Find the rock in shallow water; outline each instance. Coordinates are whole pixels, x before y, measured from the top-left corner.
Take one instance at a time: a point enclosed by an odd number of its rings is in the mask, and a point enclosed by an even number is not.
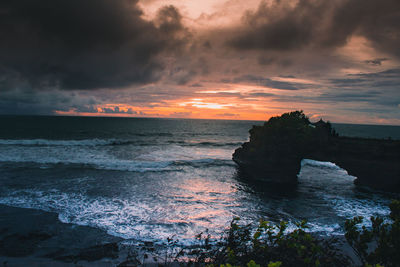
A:
[[[262,126],[254,126],[250,131],[250,141],[245,143],[233,153],[233,159],[238,165],[241,171],[253,179],[287,186],[296,184],[299,171],[301,166],[300,161],[305,158],[323,161],[330,161],[347,170],[349,174],[358,177],[354,182],[358,185],[363,185],[382,190],[400,192],[400,141],[394,140],[373,139],[340,137],[331,126],[330,122],[319,121],[312,124],[302,111],[294,112],[286,113],[278,117],[273,117]]]

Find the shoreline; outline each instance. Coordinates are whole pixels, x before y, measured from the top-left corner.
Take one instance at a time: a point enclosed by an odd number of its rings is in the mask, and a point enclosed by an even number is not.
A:
[[[57,267],[72,266],[133,266],[140,265],[136,258],[142,258],[143,254],[147,252],[142,249],[146,247],[122,244],[126,240],[122,238],[110,235],[103,230],[88,226],[83,226],[61,222],[58,218],[58,214],[53,212],[48,212],[34,209],[14,207],[0,204],[0,245],[0,265],[7,266],[53,266]],[[357,262],[357,258],[343,236],[334,236],[340,241],[334,245],[345,255],[350,257],[353,261]],[[151,254],[161,256],[163,252],[157,249]],[[149,258],[145,264],[158,264]],[[129,258],[133,250],[134,257]]]
[[[86,266],[114,266],[122,261],[119,247],[119,243],[124,239],[107,234],[104,230],[98,229],[92,227],[63,223],[58,218],[58,214],[34,209],[13,207],[0,204],[0,264],[4,266],[75,266],[79,265]]]

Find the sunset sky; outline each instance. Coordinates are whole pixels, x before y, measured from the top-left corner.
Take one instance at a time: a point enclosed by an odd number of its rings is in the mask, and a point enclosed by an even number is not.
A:
[[[335,122],[400,125],[400,0],[394,0],[156,0],[1,0],[0,8],[0,114],[113,116],[261,120],[289,111],[301,109],[314,120],[322,118]]]

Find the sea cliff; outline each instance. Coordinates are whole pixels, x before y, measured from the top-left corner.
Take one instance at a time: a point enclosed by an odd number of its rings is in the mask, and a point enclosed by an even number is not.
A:
[[[301,160],[306,158],[315,160],[332,162],[344,169],[351,175],[357,177],[355,184],[362,185],[381,190],[400,192],[400,141],[387,139],[373,139],[339,136],[329,122],[319,121],[315,123],[311,123],[308,117],[301,111],[295,111],[271,118],[261,126],[254,126],[250,131],[250,141],[245,143],[233,153],[233,159],[238,165],[240,170],[252,179],[288,186],[296,184]]]

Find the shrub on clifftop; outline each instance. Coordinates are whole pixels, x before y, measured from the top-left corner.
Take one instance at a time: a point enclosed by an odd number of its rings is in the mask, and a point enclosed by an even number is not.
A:
[[[315,146],[322,146],[326,145],[330,137],[336,136],[335,132],[332,128],[330,123],[321,120],[315,123],[311,123],[308,117],[301,111],[292,111],[294,112],[285,113],[280,116],[270,118],[263,126],[255,126],[249,131],[250,135],[250,141],[247,145],[258,149],[258,151],[265,155],[287,156],[289,154],[295,157],[300,157],[315,148]]]

